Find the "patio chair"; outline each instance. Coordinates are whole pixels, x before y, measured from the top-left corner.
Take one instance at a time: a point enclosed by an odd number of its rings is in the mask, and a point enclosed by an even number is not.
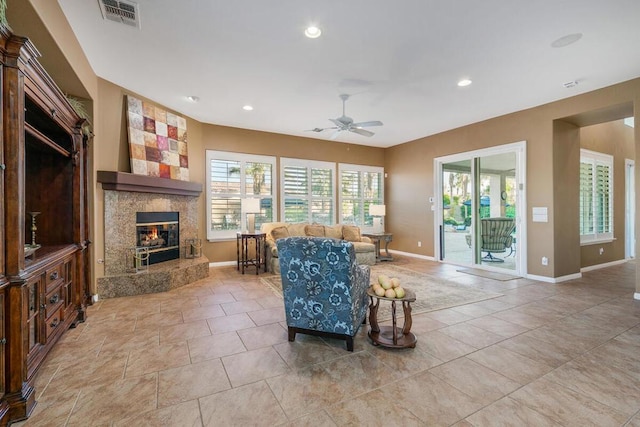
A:
[[[493,256],[494,253],[504,253],[507,249],[511,249],[513,242],[513,238],[512,234],[515,229],[515,221],[513,218],[499,217],[481,219],[480,224],[480,249],[486,253],[482,260],[488,262],[504,262],[504,260]]]

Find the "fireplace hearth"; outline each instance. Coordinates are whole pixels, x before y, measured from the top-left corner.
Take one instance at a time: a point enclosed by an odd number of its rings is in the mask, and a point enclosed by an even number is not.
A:
[[[136,212],[136,246],[140,248],[147,248],[149,251],[149,264],[154,264],[174,259],[180,259],[179,212]]]

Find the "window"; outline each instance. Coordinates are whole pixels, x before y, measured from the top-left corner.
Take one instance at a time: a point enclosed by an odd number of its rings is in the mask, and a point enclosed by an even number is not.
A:
[[[580,206],[579,210],[580,236],[582,244],[594,243],[600,241],[613,239],[613,156],[582,149],[581,153],[580,166]]]
[[[334,212],[335,208],[334,186],[335,178],[335,163],[304,160],[299,159],[281,158],[282,210],[285,222],[291,223],[306,222],[330,225],[334,224],[335,218]]]
[[[369,206],[372,204],[384,204],[384,190],[383,185],[384,169],[380,167],[363,166],[357,165],[339,164],[340,186],[340,211],[339,215],[340,223],[357,225],[365,229],[371,229],[373,225],[373,219],[369,212]]]
[[[207,170],[207,204],[209,211],[207,218],[207,240],[235,238],[237,231],[246,230],[246,216],[241,211],[241,200],[245,198],[260,198],[261,211],[255,218],[256,230],[265,222],[273,222],[275,214],[273,208],[275,201],[274,189],[276,185],[274,181],[275,157],[242,154],[238,153],[206,150]]]

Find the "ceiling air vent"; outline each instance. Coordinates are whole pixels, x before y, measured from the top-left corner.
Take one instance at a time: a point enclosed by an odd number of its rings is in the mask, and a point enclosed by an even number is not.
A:
[[[101,10],[104,19],[108,19],[114,21],[123,23],[135,27],[140,28],[138,9],[138,4],[129,1],[115,0],[98,0]]]

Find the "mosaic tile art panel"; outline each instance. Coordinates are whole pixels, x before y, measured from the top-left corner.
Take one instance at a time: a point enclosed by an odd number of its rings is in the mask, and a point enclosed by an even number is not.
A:
[[[134,174],[188,181],[189,177],[187,147],[187,126],[185,118],[169,112],[151,103],[141,100],[129,95],[127,99],[127,111],[128,131],[131,165],[131,170]]]

